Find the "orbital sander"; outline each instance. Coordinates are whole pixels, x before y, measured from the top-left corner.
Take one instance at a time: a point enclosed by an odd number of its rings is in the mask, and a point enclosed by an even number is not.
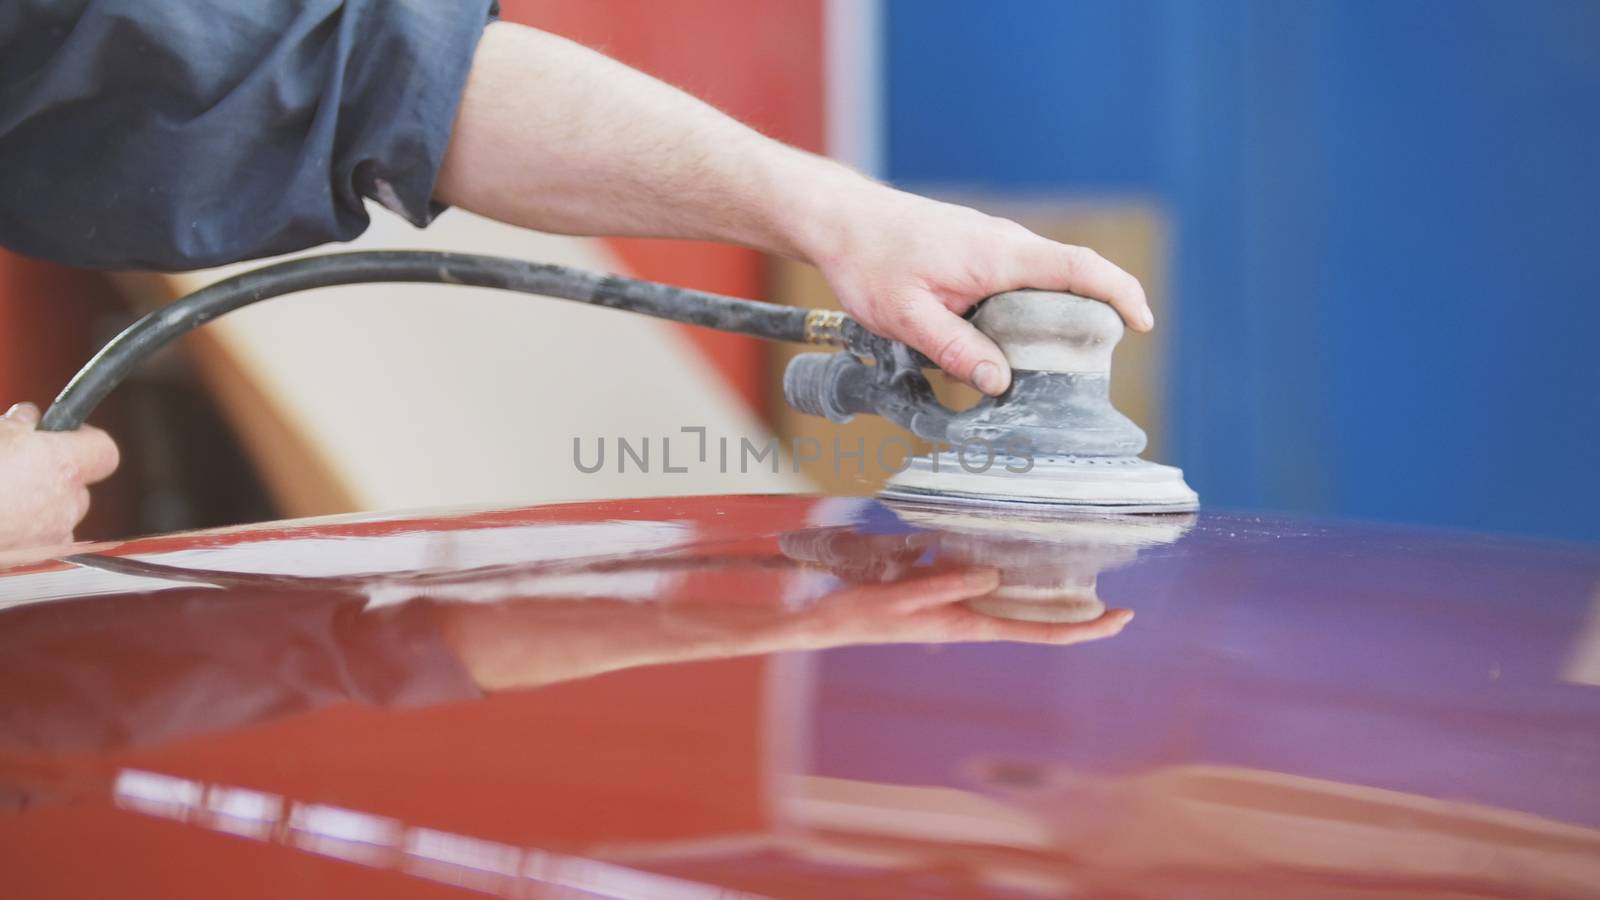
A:
[[[970,314],[975,325],[999,344],[1014,372],[1009,390],[958,412],[940,404],[924,371],[937,366],[905,344],[878,336],[839,311],[798,309],[541,263],[479,255],[424,251],[359,251],[305,257],[267,266],[219,281],[143,317],[109,342],[70,382],[40,420],[41,431],[77,429],[104,397],[152,352],[220,315],[266,299],[315,288],[357,283],[435,283],[494,288],[593,304],[738,334],[839,348],[842,352],[801,354],[791,361],[784,377],[785,399],[798,410],[841,422],[861,413],[881,415],[937,446],[932,455],[911,457],[882,493],[886,498],[939,505],[1021,507],[1036,511],[1182,512],[1197,508],[1198,498],[1177,469],[1141,460],[1146,435],[1109,403],[1110,357],[1124,330],[1118,314],[1104,303],[1066,294],[1021,289],[985,299]]]
[[[999,345],[1013,371],[1012,384],[1001,396],[985,397],[966,411],[954,412],[935,400],[923,371],[929,361],[902,344],[887,341],[870,365],[854,353],[800,355],[785,372],[785,395],[791,406],[842,423],[857,413],[879,413],[944,449],[910,458],[881,494],[890,499],[988,506],[997,504],[1121,512],[1182,512],[1197,509],[1198,498],[1177,469],[1140,459],[1147,437],[1138,426],[1112,406],[1109,397],[1111,353],[1124,332],[1120,317],[1109,305],[1069,294],[1023,289],[990,297],[976,307],[972,322]]]

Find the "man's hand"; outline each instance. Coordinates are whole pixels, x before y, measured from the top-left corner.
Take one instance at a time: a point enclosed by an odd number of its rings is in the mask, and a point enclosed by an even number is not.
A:
[[[40,411],[32,403],[14,405],[0,420],[0,550],[70,542],[73,530],[88,510],[90,502],[88,486],[109,476],[118,464],[118,450],[108,434],[88,425],[71,432],[53,433],[36,431]]]
[[[1008,363],[995,343],[960,316],[987,296],[1022,288],[1068,291],[1110,303],[1135,330],[1148,331],[1155,323],[1139,280],[1089,249],[1057,243],[1036,234],[1015,222],[858,180],[832,196],[845,198],[815,220],[828,226],[817,230],[808,256],[822,270],[845,309],[870,330],[913,346],[951,375],[992,396],[1003,392],[1011,382]]]

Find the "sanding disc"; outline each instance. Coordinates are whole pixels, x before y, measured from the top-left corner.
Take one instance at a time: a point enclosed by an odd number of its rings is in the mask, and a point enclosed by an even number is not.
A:
[[[892,478],[879,496],[890,499],[982,506],[1015,506],[1032,508],[1147,513],[1186,512],[1198,509],[1198,494],[1185,483],[1180,469],[1132,457],[1052,457],[1029,461],[997,455],[991,460],[971,457],[964,462],[953,451],[934,455],[912,457],[909,467]],[[974,472],[987,461],[987,467]]]

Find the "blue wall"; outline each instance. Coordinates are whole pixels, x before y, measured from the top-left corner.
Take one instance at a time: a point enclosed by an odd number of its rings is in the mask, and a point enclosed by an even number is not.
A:
[[[904,184],[974,187],[1005,194],[1124,194],[1156,199],[1174,219],[1176,314],[1161,323],[1170,363],[1168,448],[1211,505],[1287,509],[1568,537],[1600,538],[1600,478],[1584,469],[1600,459],[1600,293],[1593,286],[1600,263],[1600,2],[1409,2],[1008,2],[988,7],[951,0],[888,0],[886,34],[888,177]]]

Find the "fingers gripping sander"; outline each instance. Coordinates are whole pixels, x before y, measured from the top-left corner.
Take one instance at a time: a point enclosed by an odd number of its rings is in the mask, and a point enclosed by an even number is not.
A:
[[[43,431],[73,430],[142,359],[183,334],[227,312],[287,293],[350,283],[439,283],[493,288],[571,300],[767,339],[835,346],[846,352],[803,354],[792,361],[785,375],[785,395],[794,408],[841,422],[863,412],[882,415],[919,436],[952,449],[913,461],[887,485],[885,497],[956,504],[1024,504],[1032,507],[1130,511],[1194,510],[1198,501],[1177,470],[1138,459],[1146,439],[1141,429],[1110,406],[1109,392],[1110,351],[1123,332],[1119,316],[1105,304],[1065,294],[1021,290],[991,297],[978,307],[973,322],[1000,345],[1014,369],[1009,391],[958,413],[939,404],[923,372],[934,364],[908,346],[875,335],[838,311],[796,309],[540,263],[477,255],[421,251],[362,251],[306,257],[259,268],[218,282],[144,317],[108,343],[69,383],[40,421]]]
[[[1107,304],[1067,294],[1023,289],[990,297],[978,307],[972,322],[999,345],[1013,369],[1012,385],[1000,397],[985,397],[962,413],[947,409],[935,399],[922,371],[928,362],[901,345],[887,343],[871,364],[850,354],[803,354],[792,361],[785,375],[785,399],[799,410],[843,423],[858,413],[880,413],[944,449],[930,455],[909,457],[908,466],[893,477],[883,492],[886,498],[947,504],[1077,508],[1093,511],[1179,512],[1197,509],[1198,498],[1177,469],[1139,459],[1147,435],[1110,404],[1111,352],[1124,333],[1120,316]]]

